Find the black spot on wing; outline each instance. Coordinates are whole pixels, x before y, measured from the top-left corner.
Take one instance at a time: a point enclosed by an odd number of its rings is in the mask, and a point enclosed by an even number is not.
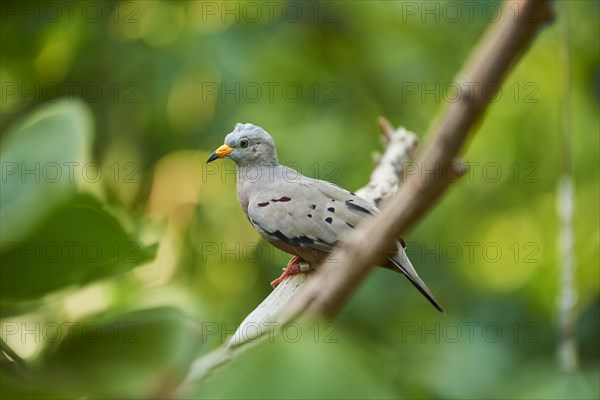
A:
[[[334,207],[331,207],[327,208],[328,211],[332,213],[336,212],[335,211],[335,208]]]
[[[336,242],[330,243],[322,239],[317,238],[315,239],[309,237],[305,235],[291,238],[284,235],[281,231],[278,230],[268,234],[285,243],[293,246],[302,247],[310,247],[316,244],[323,244],[329,247],[332,247],[336,245]]]
[[[256,204],[260,207],[264,207],[270,204],[267,200],[266,202],[263,202]]]
[[[332,242],[328,242],[324,240],[318,238],[317,237],[316,242],[326,244],[328,246],[332,246],[332,247],[336,246],[337,242],[337,241]]]
[[[333,220],[331,217],[328,217],[324,220],[328,223],[331,224]]]
[[[314,244],[314,240],[306,236],[301,236],[296,239],[301,243],[306,244]]]
[[[307,214],[308,219],[309,218],[312,218],[312,214]]]
[[[286,243],[291,244],[293,243],[293,240],[284,235],[281,231],[277,230],[275,232],[269,233],[273,236],[282,241]]]
[[[309,207],[314,210],[315,208],[316,210],[316,206],[317,205],[313,204]]]
[[[271,201],[276,202],[286,202],[291,200],[292,199],[286,196],[283,196],[277,199],[271,199]]]
[[[355,226],[347,222],[346,221],[346,225],[351,228],[353,229]]]
[[[373,213],[369,210],[350,201],[346,201],[345,204],[347,205],[349,209],[367,214],[372,215]]]

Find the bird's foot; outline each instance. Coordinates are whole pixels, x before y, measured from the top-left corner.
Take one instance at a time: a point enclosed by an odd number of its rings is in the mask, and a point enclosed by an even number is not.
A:
[[[309,263],[299,256],[294,256],[289,262],[286,268],[284,268],[281,276],[270,283],[273,289],[280,283],[288,277],[299,273],[311,271],[311,267]]]

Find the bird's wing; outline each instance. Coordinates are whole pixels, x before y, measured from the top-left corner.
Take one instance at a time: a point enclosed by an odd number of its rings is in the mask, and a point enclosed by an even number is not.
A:
[[[366,200],[340,187],[329,182],[302,177],[298,180],[277,180],[264,186],[248,202],[248,218],[260,234],[277,247],[299,255],[306,259],[305,254],[318,253],[330,253],[347,231],[353,228],[369,215],[377,213],[377,209]],[[420,278],[399,242],[397,253],[389,257],[392,268],[404,274],[413,285],[440,311],[445,312],[427,286]]]
[[[345,232],[356,226],[364,217],[375,212],[375,208],[365,200],[346,190],[328,182],[303,177],[297,180],[280,180],[264,186],[248,203],[248,217],[259,233],[279,248],[294,247],[321,252],[331,252]]]

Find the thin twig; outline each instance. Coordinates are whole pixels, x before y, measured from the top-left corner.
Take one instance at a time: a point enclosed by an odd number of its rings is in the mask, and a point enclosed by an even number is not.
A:
[[[561,173],[557,183],[557,211],[559,222],[558,248],[560,264],[560,275],[558,285],[560,291],[558,307],[559,335],[558,355],[561,368],[566,372],[574,372],[577,368],[578,360],[576,338],[576,311],[577,293],[574,280],[576,268],[575,259],[575,236],[573,224],[574,202],[572,153],[572,125],[571,80],[572,72],[571,68],[570,35],[568,8],[567,2],[562,2],[562,24],[564,41],[563,62],[565,66],[565,92],[563,96],[562,119]]]

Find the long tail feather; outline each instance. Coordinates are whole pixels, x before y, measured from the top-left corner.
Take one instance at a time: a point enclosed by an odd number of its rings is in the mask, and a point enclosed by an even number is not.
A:
[[[445,314],[443,307],[440,304],[435,298],[431,291],[418,275],[404,251],[400,246],[397,254],[389,258],[392,264],[396,266],[431,304],[439,311]]]

